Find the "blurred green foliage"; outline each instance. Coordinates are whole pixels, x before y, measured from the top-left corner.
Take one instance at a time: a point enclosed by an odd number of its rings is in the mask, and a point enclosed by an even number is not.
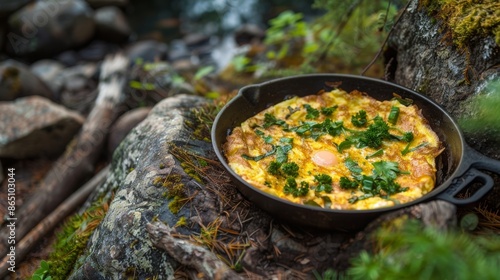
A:
[[[484,236],[474,236],[470,234],[458,231],[445,232],[429,227],[422,227],[418,221],[408,220],[400,230],[388,229],[383,229],[376,235],[380,250],[375,254],[370,254],[364,251],[352,261],[352,266],[347,273],[347,279],[361,279],[365,280],[376,279],[382,279],[386,280],[395,279],[453,279],[457,280],[466,279],[498,279],[498,267],[500,263],[500,236],[496,235]]]
[[[270,20],[264,43],[266,48],[265,58],[258,61],[254,61],[237,57],[233,60],[233,65],[238,72],[255,72],[260,73],[264,76],[280,76],[313,72],[360,73],[370,62],[382,46],[398,12],[399,1],[376,0],[372,1],[354,0],[345,1],[325,0],[316,0],[312,6],[323,11],[322,15],[307,21],[302,13],[287,10]],[[367,76],[383,76],[383,67],[380,61]]]
[[[470,98],[468,103],[466,105],[468,114],[459,119],[458,122],[462,129],[467,133],[471,133],[483,135],[494,140],[500,138],[500,79],[498,78],[489,82],[489,83],[483,92]]]

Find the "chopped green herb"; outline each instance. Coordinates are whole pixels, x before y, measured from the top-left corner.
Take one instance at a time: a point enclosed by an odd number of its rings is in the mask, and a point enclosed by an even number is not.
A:
[[[325,107],[321,108],[321,113],[326,116],[331,116],[333,113],[338,107],[336,104],[335,106],[329,107]]]
[[[381,178],[394,179],[396,178],[398,174],[407,174],[409,173],[399,170],[398,164],[397,162],[383,161],[373,162],[372,164],[374,167],[373,173],[375,177]]]
[[[330,175],[325,174],[314,175],[315,180],[318,184],[318,185],[315,190],[316,192],[320,192],[323,191],[329,193],[332,191],[332,179]]]
[[[371,154],[366,156],[365,159],[368,159],[380,156],[384,154],[384,153],[383,149],[380,149]]]
[[[288,128],[288,126],[284,120],[277,119],[274,115],[267,113],[264,116],[264,121],[263,126],[264,128],[268,128],[274,125],[281,126],[285,128]]]
[[[308,104],[304,104],[304,109],[305,107],[307,112],[306,117],[306,119],[315,119],[319,117],[320,111],[312,107]]]
[[[288,153],[292,148],[292,146],[290,145],[285,145],[283,146],[277,146],[276,149],[276,161],[280,164],[282,164],[288,161]]]
[[[307,194],[309,190],[309,184],[306,182],[301,182],[300,187],[297,186],[297,183],[294,178],[290,177],[286,179],[286,182],[283,190],[285,194],[291,194],[295,197],[302,196],[308,195]]]
[[[420,144],[415,147],[410,149],[410,147],[409,149],[410,143],[407,144],[404,150],[401,151],[402,155],[405,155],[409,153],[419,149],[429,144],[428,142],[424,142]]]
[[[362,110],[359,111],[359,112],[352,116],[351,117],[351,122],[354,126],[358,127],[362,127],[366,125],[367,123],[367,118],[366,111]]]
[[[391,137],[389,133],[389,125],[379,116],[374,117],[374,123],[369,126],[367,130],[363,133],[359,139],[359,143],[362,146],[367,146],[373,148],[378,148],[382,145],[382,141]]]
[[[247,160],[259,161],[260,160],[271,155],[275,154],[277,150],[276,147],[273,146],[273,149],[270,151],[262,155],[256,156],[251,156],[243,154],[242,157]]]
[[[271,161],[267,169],[268,173],[272,174],[270,175],[275,175],[275,176],[280,174],[280,170],[281,164],[275,161]]]
[[[352,173],[357,175],[361,174],[362,170],[360,166],[355,161],[350,158],[347,158],[344,163],[345,165]]]
[[[392,105],[388,118],[388,122],[393,125],[395,125],[396,124],[399,117],[400,109],[399,107],[393,106]]]
[[[359,185],[359,190],[365,194],[361,196],[354,196],[348,200],[350,203],[354,203],[360,200],[371,197],[378,196],[389,199],[389,196],[401,192],[405,191],[409,188],[402,188],[395,180],[399,174],[409,174],[408,172],[402,171],[399,168],[397,162],[379,161],[371,164],[374,166],[372,176],[360,175],[354,167],[350,168],[353,173],[354,181],[346,177],[341,177],[340,182],[341,189],[356,189]]]
[[[261,137],[265,142],[266,143],[268,144],[272,143],[273,139],[272,137],[268,135],[266,137],[265,133],[259,130],[255,130],[255,133]]]
[[[282,170],[284,174],[294,178],[298,176],[299,167],[296,163],[292,162],[288,163],[284,163],[281,167],[281,171]]]
[[[413,100],[408,98],[402,98],[401,96],[394,94],[394,98],[392,99],[395,99],[401,104],[405,106],[409,106],[409,105],[413,104]]]
[[[291,128],[291,132],[292,131],[296,132],[299,136],[306,137],[304,138],[310,137],[316,140],[323,135],[328,134],[332,136],[336,136],[341,134],[345,129],[342,121],[338,121],[334,122],[330,119],[326,119],[323,123],[319,123],[311,121],[307,122],[302,122],[299,126]]]
[[[358,187],[359,183],[356,181],[351,181],[349,178],[345,177],[341,177],[340,180],[340,187],[343,189],[356,189]]]

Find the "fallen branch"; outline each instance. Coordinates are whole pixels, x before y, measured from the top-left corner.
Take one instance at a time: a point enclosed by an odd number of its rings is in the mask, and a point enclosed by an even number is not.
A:
[[[120,106],[124,99],[123,91],[126,81],[125,73],[129,61],[122,55],[108,56],[103,63],[98,91],[99,91],[95,104],[78,135],[74,141],[74,145],[67,148],[65,154],[60,157],[42,181],[39,187],[28,200],[24,203],[14,217],[17,218],[15,228],[16,241],[20,240],[47,215],[51,212],[77,189],[93,174],[95,165],[101,154],[107,134],[113,121],[119,116]],[[6,240],[10,232],[8,227],[3,227],[0,232],[0,240]],[[8,248],[6,242],[1,242],[0,247],[0,253],[5,256]]]
[[[147,230],[150,235],[152,243],[157,247],[166,250],[170,256],[177,260],[180,263],[189,267],[193,268],[203,275],[199,278],[216,279],[244,279],[231,269],[223,262],[211,251],[193,243],[188,241],[173,237],[172,234],[176,232],[168,226],[159,222],[147,224]]]
[[[78,207],[84,203],[86,199],[95,188],[104,181],[109,172],[109,165],[104,168],[95,176],[73,194],[60,205],[48,216],[35,227],[20,241],[16,247],[15,263],[20,263],[31,250],[42,238],[56,227],[62,220],[75,211]],[[9,256],[4,257],[0,266],[0,278],[7,276],[9,265]]]

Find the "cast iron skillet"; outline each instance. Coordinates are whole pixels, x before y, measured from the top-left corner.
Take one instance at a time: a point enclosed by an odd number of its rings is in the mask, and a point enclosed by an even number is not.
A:
[[[257,206],[271,214],[275,218],[301,226],[331,230],[352,231],[361,229],[379,215],[426,201],[436,199],[440,199],[459,205],[469,204],[478,200],[492,189],[494,182],[490,176],[477,170],[484,169],[500,174],[500,161],[489,158],[475,151],[467,145],[457,125],[449,114],[435,102],[407,88],[381,80],[359,76],[335,74],[313,74],[283,78],[241,88],[237,96],[233,99],[220,111],[215,120],[212,129],[212,141],[215,152],[224,167],[229,173],[239,191]],[[314,94],[321,90],[332,90],[331,83],[341,82],[340,88],[348,92],[355,90],[362,91],[379,100],[388,100],[393,98],[393,92],[404,98],[412,99],[417,106],[422,109],[424,115],[445,146],[445,150],[437,159],[437,182],[434,190],[420,198],[411,202],[390,207],[370,210],[335,210],[293,203],[266,193],[252,186],[245,181],[229,167],[222,148],[227,136],[235,126],[266,108],[293,96],[304,96]],[[469,197],[465,199],[455,198],[456,194],[473,183],[477,183],[481,186]]]

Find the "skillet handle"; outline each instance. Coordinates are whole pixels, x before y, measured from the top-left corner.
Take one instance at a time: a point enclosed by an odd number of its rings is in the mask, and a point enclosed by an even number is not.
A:
[[[465,205],[473,203],[480,199],[493,188],[494,182],[492,178],[488,175],[474,168],[471,168],[460,177],[454,179],[448,188],[443,192],[438,195],[437,194],[437,198],[447,201],[456,205]],[[481,182],[483,185],[468,198],[457,198],[454,196],[467,187],[471,182]]]
[[[500,161],[490,158],[480,153],[474,149],[467,145],[465,145],[464,157],[464,161],[476,168],[490,171],[496,173],[500,175]]]

